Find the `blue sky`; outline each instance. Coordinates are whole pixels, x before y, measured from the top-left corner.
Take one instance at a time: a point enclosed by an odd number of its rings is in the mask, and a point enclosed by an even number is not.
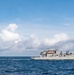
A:
[[[46,28],[47,31],[48,27],[51,29],[52,28],[57,31],[60,32],[60,30],[62,31],[66,31],[64,32],[68,31],[69,27],[70,26],[63,26],[66,24],[71,24],[72,26],[73,22],[73,16],[74,18],[73,14],[74,12],[73,10],[74,6],[73,2],[74,2],[73,0],[69,1],[70,0],[65,1],[67,0],[59,0],[61,1],[57,0],[45,0],[47,1],[43,0],[15,0],[11,1],[13,0],[9,0],[5,1],[4,0],[0,1],[0,11],[1,9],[0,14],[1,12],[0,19],[0,23],[5,25],[6,24],[12,23],[16,23],[20,25],[28,28],[29,29],[28,27],[34,27],[34,29],[41,28],[41,29]]]
[[[34,52],[33,50],[27,50],[25,47],[23,52],[22,50],[21,53],[14,48],[12,48],[16,50],[15,51],[9,50],[8,51],[6,50],[11,48],[11,45],[8,49],[8,46],[6,47],[5,48],[6,51],[3,51],[1,50],[2,53],[0,54],[4,56],[11,54],[9,55],[32,55],[39,54],[40,50],[40,45],[42,49],[42,45],[43,44],[44,44],[43,46],[50,47],[50,45],[48,46],[45,45],[46,43],[41,42],[47,38],[49,39],[53,39],[55,36],[55,35],[65,34],[69,37],[73,39],[74,35],[72,34],[74,34],[73,29],[74,31],[74,0],[46,0],[0,0],[0,27],[1,41],[3,38],[3,43],[4,45],[7,41],[9,44],[9,40],[7,40],[5,39],[6,40],[4,44],[4,37],[5,38],[9,39],[6,36],[6,32],[4,31],[2,33],[2,30],[6,30],[8,29],[8,31],[12,28],[10,27],[14,28],[15,30],[16,26],[18,27],[15,33],[14,31],[13,33],[16,34],[14,33],[18,34],[19,37],[20,35],[23,42],[25,38],[30,38],[31,34],[32,36],[30,40],[32,42],[29,42],[30,44],[33,43],[32,41],[39,39],[39,40],[41,43],[38,47],[39,48],[34,48]],[[34,37],[33,39],[35,40],[32,40],[32,38],[33,36]],[[48,45],[49,43],[51,41],[48,41]],[[8,25],[12,24],[11,26]],[[9,33],[11,37],[11,35],[9,32],[8,35]],[[19,38],[20,37],[16,38],[19,39]],[[27,44],[23,45],[26,46],[26,45]],[[60,35],[62,36],[64,35]],[[13,27],[12,26],[13,24]]]

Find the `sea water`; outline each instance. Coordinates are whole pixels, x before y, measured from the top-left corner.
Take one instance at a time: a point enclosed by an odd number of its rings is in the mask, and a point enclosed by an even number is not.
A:
[[[31,60],[31,58],[29,57],[0,57],[0,75],[74,75],[74,61],[72,60]]]

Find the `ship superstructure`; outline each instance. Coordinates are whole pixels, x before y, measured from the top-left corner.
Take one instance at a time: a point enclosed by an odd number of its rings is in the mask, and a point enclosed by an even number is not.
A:
[[[57,49],[48,49],[43,51],[39,54],[41,55],[37,57],[35,56],[36,57],[32,57],[32,59],[41,60],[65,60],[66,58],[66,60],[70,59],[74,59],[74,53],[72,53],[68,51],[64,52],[60,51]]]

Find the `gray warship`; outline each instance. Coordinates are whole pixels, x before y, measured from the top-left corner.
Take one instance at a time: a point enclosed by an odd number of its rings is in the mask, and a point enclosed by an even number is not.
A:
[[[40,56],[32,56],[31,59],[36,60],[74,60],[74,53],[73,53],[69,51],[64,51],[66,52],[60,51],[57,49],[49,49],[42,51],[40,54]]]

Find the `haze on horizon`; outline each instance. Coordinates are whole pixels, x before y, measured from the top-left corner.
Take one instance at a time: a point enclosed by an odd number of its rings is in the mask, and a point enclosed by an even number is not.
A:
[[[74,0],[42,0],[0,0],[0,56],[29,56],[38,55],[39,53],[45,49],[50,48],[57,48],[62,51],[68,51],[66,50],[73,51],[74,51],[74,9]]]

